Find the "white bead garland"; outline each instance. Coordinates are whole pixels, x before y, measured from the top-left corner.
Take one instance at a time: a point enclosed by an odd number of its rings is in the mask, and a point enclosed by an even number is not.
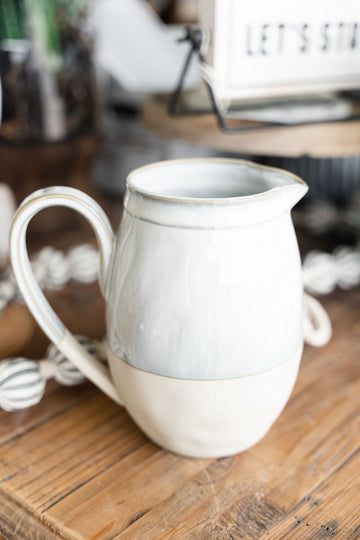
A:
[[[38,361],[28,360],[24,358],[15,358],[0,361],[0,407],[8,411],[13,411],[25,408],[38,403],[42,399],[47,378],[53,378],[61,384],[69,386],[82,383],[85,379],[82,373],[74,367],[71,363],[54,345],[49,345],[46,359]],[[98,251],[91,245],[86,244],[73,248],[66,254],[51,247],[43,247],[31,262],[34,274],[41,288],[52,290],[59,290],[71,279],[84,283],[90,283],[97,279],[99,260]],[[0,280],[0,314],[10,302],[24,303],[16,282],[9,266],[4,272]],[[84,336],[77,336],[81,344],[92,354],[102,356],[101,348],[97,349],[96,344]]]
[[[31,264],[35,277],[42,289],[55,290],[60,290],[71,279],[84,283],[89,283],[96,281],[97,277],[99,262],[99,256],[98,251],[91,245],[85,244],[76,247],[72,249],[66,254],[51,247],[46,247],[42,248],[32,261]],[[15,281],[11,269],[7,267],[0,280],[0,313],[12,300],[22,304],[22,298]]]
[[[305,258],[303,264],[303,279],[304,287],[308,292],[321,295],[330,293],[338,286],[343,289],[349,289],[360,284],[360,248],[351,248],[347,246],[339,246],[332,254],[325,253],[318,251],[311,251]]]
[[[53,378],[61,384],[69,386],[82,383],[86,378],[54,345],[50,345],[47,352],[47,358],[38,362],[21,358],[0,361],[0,407],[8,411],[16,411],[38,403],[43,395],[47,379]],[[70,250],[67,255],[50,247],[43,248],[31,263],[36,277],[41,287],[56,290],[61,289],[71,278],[87,284],[97,279],[99,256],[97,250],[90,245],[81,245]],[[315,251],[310,252],[304,259],[303,268],[303,281],[305,290],[317,294],[326,294],[333,291],[336,286],[347,289],[360,284],[360,248],[339,247],[331,254]],[[317,300],[305,293],[304,298],[304,337],[307,343],[316,346],[326,345],[331,336],[331,323],[325,311]],[[0,282],[0,314],[11,301],[23,302],[10,268],[6,269]],[[79,340],[89,353],[98,356],[103,356],[103,345],[92,341],[85,337],[78,336]]]
[[[83,374],[76,368],[71,363],[53,344],[48,347],[47,359],[39,361],[28,360],[24,358],[16,358],[5,360],[0,362],[0,407],[7,411],[14,411],[29,407],[40,402],[44,392],[47,379],[53,378],[62,385],[70,386],[79,384],[85,381]],[[91,355],[98,356],[99,351],[94,342],[83,336],[76,336],[79,341],[88,351]]]
[[[94,249],[87,245],[80,245],[70,250],[67,257],[69,266],[69,273],[72,278],[83,283],[90,283],[97,280],[99,261],[99,253]]]
[[[320,235],[325,234],[340,227],[345,227],[358,233],[360,229],[360,190],[356,190],[352,195],[344,208],[339,207],[334,204],[324,200],[318,200],[308,203],[306,207],[301,211],[295,212],[295,219],[297,224],[300,224],[316,235]]]

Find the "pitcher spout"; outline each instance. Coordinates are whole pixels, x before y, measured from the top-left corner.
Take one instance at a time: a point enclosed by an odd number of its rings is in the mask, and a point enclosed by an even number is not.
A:
[[[306,183],[295,180],[293,181],[295,182],[283,187],[283,192],[284,202],[289,210],[291,209],[304,197],[308,190],[308,187]]]
[[[308,190],[307,184],[299,179],[295,178],[289,183],[275,188],[276,194],[276,206],[281,213],[289,211],[304,197]]]

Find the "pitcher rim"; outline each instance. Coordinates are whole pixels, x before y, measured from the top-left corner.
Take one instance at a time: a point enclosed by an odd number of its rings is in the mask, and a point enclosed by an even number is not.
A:
[[[279,187],[285,187],[293,184],[289,183],[274,187],[268,190],[250,195],[231,197],[206,198],[194,197],[176,197],[157,194],[135,185],[133,181],[134,177],[140,173],[150,170],[171,165],[191,163],[221,163],[245,165],[251,168],[256,168],[267,171],[276,172],[287,176],[299,184],[308,187],[307,183],[297,175],[289,171],[279,168],[255,163],[249,160],[237,158],[225,158],[212,157],[208,158],[183,158],[171,160],[158,161],[138,168],[129,173],[126,179],[126,188],[130,191],[140,195],[145,198],[155,200],[169,202],[193,204],[230,204],[248,201],[248,200],[259,199],[271,196],[277,192]]]

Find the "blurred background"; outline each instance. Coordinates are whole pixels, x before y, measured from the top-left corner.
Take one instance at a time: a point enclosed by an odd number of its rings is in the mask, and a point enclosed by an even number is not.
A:
[[[357,251],[360,227],[360,134],[359,108],[360,68],[360,27],[357,21],[357,2],[348,0],[340,6],[330,2],[326,16],[309,1],[303,2],[299,11],[282,0],[270,3],[258,0],[251,3],[220,0],[0,0],[0,73],[2,93],[2,119],[0,133],[0,265],[3,272],[8,272],[7,239],[10,220],[16,205],[35,189],[51,185],[69,185],[86,191],[102,205],[116,228],[120,219],[126,176],[133,169],[155,161],[188,157],[224,156],[239,157],[289,170],[301,176],[310,186],[309,194],[293,214],[302,252],[315,247],[331,253],[341,244]],[[71,280],[62,290],[48,293],[58,312],[73,331],[100,338],[104,334],[103,305],[95,284],[73,284]],[[36,254],[45,244],[64,250],[93,240],[90,228],[76,214],[64,209],[52,209],[36,217],[29,228],[29,250]],[[29,354],[40,354],[46,341],[23,306],[8,306],[0,319],[0,357],[24,350]],[[15,322],[23,325],[23,337],[12,331]],[[94,314],[91,319],[78,316],[90,310]],[[359,271],[353,275],[351,285],[356,285]]]

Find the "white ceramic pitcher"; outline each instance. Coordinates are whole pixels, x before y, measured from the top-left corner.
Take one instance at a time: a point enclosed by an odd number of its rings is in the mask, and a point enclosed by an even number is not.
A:
[[[10,247],[13,270],[24,298],[41,327],[62,352],[96,385],[118,403],[125,406],[135,421],[154,442],[180,454],[205,457],[229,455],[246,449],[261,439],[282,411],[295,383],[303,346],[302,325],[302,290],[300,258],[290,214],[291,207],[307,192],[307,186],[301,179],[289,173],[240,160],[218,159],[190,159],[159,163],[138,169],[128,177],[122,222],[115,238],[108,220],[101,208],[88,196],[72,188],[54,187],[35,192],[22,203],[14,219],[10,239]],[[60,205],[75,209],[88,219],[96,234],[101,255],[99,283],[107,304],[107,338],[109,370],[85,351],[52,310],[35,280],[30,267],[25,242],[27,225],[33,216],[42,209]]]

